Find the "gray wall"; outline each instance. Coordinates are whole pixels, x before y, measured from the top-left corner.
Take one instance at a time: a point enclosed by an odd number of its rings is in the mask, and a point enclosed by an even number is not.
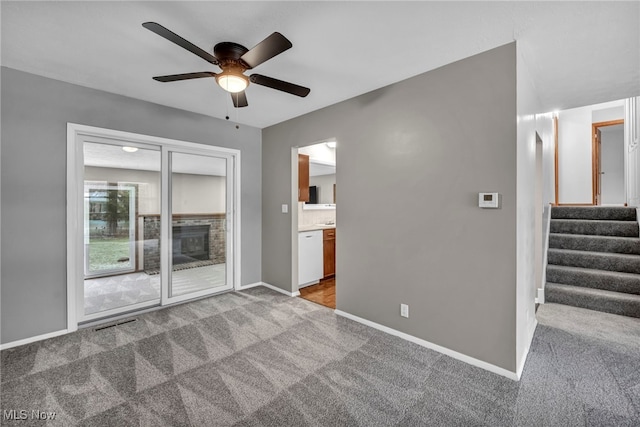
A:
[[[2,315],[1,343],[6,343],[66,328],[66,125],[70,122],[238,149],[242,151],[242,284],[261,281],[261,133],[259,129],[243,126],[236,130],[234,124],[205,116],[49,79],[3,67],[1,75],[2,131],[1,195],[2,271],[1,307]]]
[[[515,372],[516,348],[516,67],[515,44],[510,44],[294,119],[263,130],[263,281],[292,292],[292,214],[281,214],[281,203],[293,204],[291,148],[337,137],[337,304],[336,308]],[[502,209],[486,211],[477,207],[477,193],[485,190],[502,193]],[[410,319],[399,316],[399,303],[410,305]],[[381,197],[367,197],[373,188]]]

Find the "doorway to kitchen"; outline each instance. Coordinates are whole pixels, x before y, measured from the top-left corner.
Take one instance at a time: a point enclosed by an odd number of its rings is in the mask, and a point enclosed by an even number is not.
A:
[[[336,165],[336,141],[332,139],[298,149],[298,191],[297,224],[298,238],[297,263],[298,269],[297,286],[301,298],[335,309],[336,305]]]
[[[67,217],[68,239],[68,328],[73,331],[81,324],[116,318],[156,306],[163,306],[210,295],[235,288],[237,283],[239,230],[237,219],[239,215],[239,152],[235,150],[79,125],[68,124],[68,192]]]

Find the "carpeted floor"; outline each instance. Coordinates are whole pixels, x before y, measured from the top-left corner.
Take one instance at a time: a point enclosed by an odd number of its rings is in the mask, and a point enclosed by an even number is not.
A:
[[[144,272],[137,272],[92,279],[86,279],[84,283],[85,299],[85,314],[89,315],[107,310],[126,307],[130,305],[150,301],[157,300],[159,305],[160,295],[160,274],[148,274]],[[226,264],[207,264],[203,262],[201,266],[194,263],[179,266],[172,273],[172,296],[176,296],[207,289],[225,286],[226,282]]]
[[[98,331],[87,330],[1,352],[1,404],[3,425],[45,425],[43,420],[8,421],[5,411],[16,410],[56,412],[56,418],[47,425],[174,426],[260,425],[271,426],[575,426],[640,426],[640,321],[599,312],[591,316],[582,309],[548,304],[538,308],[539,324],[521,382],[510,380],[335,315],[332,310],[298,298],[289,298],[260,286],[246,291],[230,293],[138,316],[138,321]]]

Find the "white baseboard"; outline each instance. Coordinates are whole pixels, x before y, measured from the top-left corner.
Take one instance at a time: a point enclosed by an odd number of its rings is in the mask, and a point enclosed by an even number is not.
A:
[[[240,291],[256,287],[261,286],[264,284],[261,282],[256,282],[254,283],[253,283],[245,285],[241,285],[235,290]]]
[[[527,346],[522,359],[519,366],[517,368],[517,380],[519,381],[521,377],[526,361],[531,345],[533,338],[534,334],[538,324],[537,319],[534,319],[533,327],[531,328],[527,341]]]
[[[538,288],[537,291],[537,295],[535,301],[536,303],[540,304],[544,304],[545,302],[544,292],[544,288]]]
[[[8,343],[2,344],[0,346],[0,350],[4,350],[23,345],[51,338],[67,334],[70,332],[66,329],[53,332],[32,337]]]
[[[273,285],[269,284],[265,282],[258,282],[251,284],[242,286],[238,290],[240,291],[259,286],[263,286],[288,296],[292,297],[296,297],[300,295],[300,291],[293,292],[289,292],[282,289]]]
[[[355,321],[374,328],[384,332],[401,338],[419,345],[446,355],[461,361],[511,379],[512,380],[519,381],[519,376],[516,372],[512,372],[497,366],[466,355],[413,336],[388,327],[348,313],[336,309],[334,312],[338,315]]]

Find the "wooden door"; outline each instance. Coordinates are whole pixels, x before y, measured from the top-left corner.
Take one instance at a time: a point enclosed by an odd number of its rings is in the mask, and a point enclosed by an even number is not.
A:
[[[596,173],[595,204],[600,206],[601,202],[602,175],[601,164],[602,142],[601,131],[597,127],[595,136],[596,140],[596,169],[595,173]]]
[[[308,202],[310,194],[309,193],[309,156],[302,154],[298,154],[298,180],[299,196],[298,201]]]

